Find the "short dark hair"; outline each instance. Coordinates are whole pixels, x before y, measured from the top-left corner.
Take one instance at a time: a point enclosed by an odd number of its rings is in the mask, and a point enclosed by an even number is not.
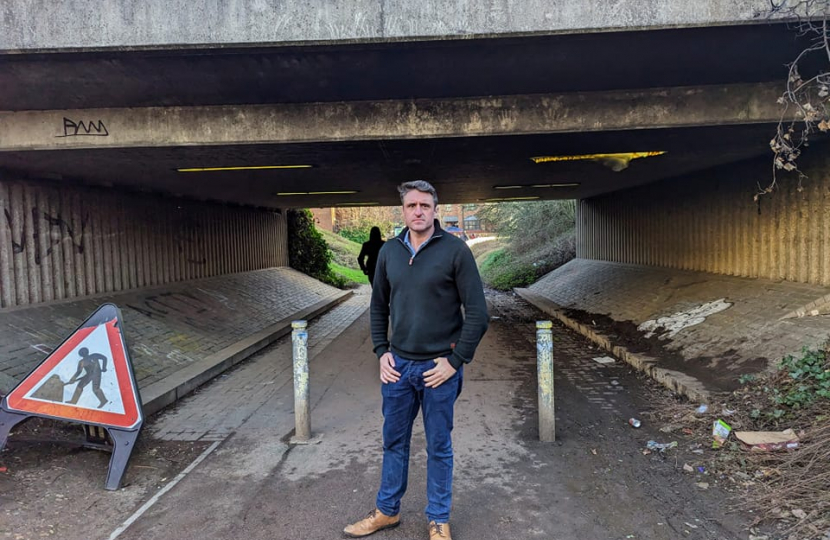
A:
[[[414,180],[416,181],[403,182],[398,188],[402,204],[403,204],[405,195],[410,191],[415,190],[432,195],[435,207],[437,208],[438,204],[438,199],[436,190],[429,182],[422,180]]]

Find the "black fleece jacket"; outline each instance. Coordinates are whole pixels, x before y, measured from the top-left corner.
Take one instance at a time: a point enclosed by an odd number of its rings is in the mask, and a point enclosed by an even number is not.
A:
[[[446,356],[455,369],[472,360],[475,350],[488,326],[489,319],[481,281],[472,253],[464,241],[442,230],[436,219],[434,233],[419,249],[414,258],[404,242],[407,229],[394,239],[385,243],[379,254],[374,280],[371,303],[371,330],[374,348],[379,359],[388,350],[408,360],[429,360]],[[391,344],[386,333],[390,318],[392,331]]]

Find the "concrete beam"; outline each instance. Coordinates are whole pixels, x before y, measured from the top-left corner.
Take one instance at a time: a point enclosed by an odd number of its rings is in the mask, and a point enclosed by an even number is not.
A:
[[[713,87],[695,87],[554,95],[529,95],[476,98],[230,106],[104,109],[7,112],[0,113],[0,151],[52,150],[61,149],[229,145],[459,137],[581,132],[689,127],[777,122],[781,117],[781,107],[776,101],[781,91],[780,84],[753,84]]]
[[[769,9],[768,0],[618,0],[609,3],[592,0],[428,0],[345,0],[318,2],[303,0],[141,0],[127,0],[52,2],[25,0],[4,0],[0,28],[0,51],[15,51],[151,47],[155,48],[230,45],[360,41],[367,40],[456,38],[462,36],[594,31],[598,30],[720,25],[764,21],[756,15]]]

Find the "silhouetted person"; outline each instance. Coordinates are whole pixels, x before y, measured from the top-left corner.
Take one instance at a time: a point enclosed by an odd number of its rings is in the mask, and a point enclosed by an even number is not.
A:
[[[369,241],[363,243],[358,259],[359,266],[365,275],[367,275],[371,286],[373,281],[379,252],[384,243],[382,239],[380,231],[378,227],[372,227],[370,231],[370,236]],[[364,264],[364,257],[366,261]]]
[[[77,386],[72,397],[68,402],[76,405],[82,394],[85,387],[91,382],[93,391],[100,403],[98,408],[103,407],[108,401],[105,395],[100,388],[101,378],[101,373],[106,371],[107,357],[101,354],[96,353],[90,354],[87,348],[81,348],[79,351],[81,358],[78,363],[78,368],[76,372],[66,384],[69,385],[78,382]],[[99,359],[101,363],[99,366]]]

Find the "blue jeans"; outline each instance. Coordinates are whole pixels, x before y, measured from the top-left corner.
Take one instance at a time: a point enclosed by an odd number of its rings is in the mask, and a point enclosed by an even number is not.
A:
[[[377,508],[386,515],[394,516],[400,512],[400,502],[407,488],[410,446],[413,423],[420,407],[423,411],[423,417],[427,447],[427,505],[425,511],[428,520],[446,524],[449,520],[452,495],[453,454],[451,436],[453,425],[454,404],[461,391],[463,375],[463,366],[452,377],[436,388],[425,388],[423,373],[435,367],[434,361],[410,361],[394,355],[396,369],[401,375],[399,382],[382,384],[384,425],[383,430],[383,447],[384,451],[381,483],[376,502]]]

